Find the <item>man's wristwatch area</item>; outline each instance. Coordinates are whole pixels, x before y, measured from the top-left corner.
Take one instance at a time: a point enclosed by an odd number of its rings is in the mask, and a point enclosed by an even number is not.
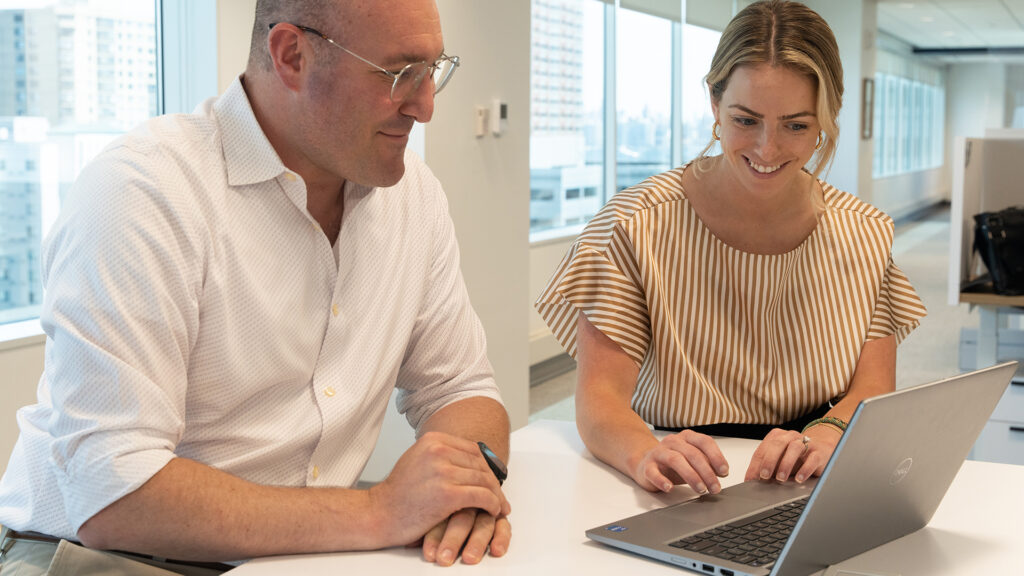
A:
[[[482,454],[491,470],[499,481],[499,485],[501,485],[507,477],[507,468],[504,462],[482,441],[478,441],[477,443]]]

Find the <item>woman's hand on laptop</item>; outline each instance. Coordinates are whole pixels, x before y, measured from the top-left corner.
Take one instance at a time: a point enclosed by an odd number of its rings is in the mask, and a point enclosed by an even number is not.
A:
[[[684,483],[700,494],[721,492],[721,484],[717,478],[727,476],[729,468],[727,461],[714,440],[709,436],[689,430],[685,430],[679,433],[667,436],[660,440],[657,445],[647,451],[636,465],[632,475],[635,481],[642,487],[651,491],[669,491],[674,485]]]
[[[829,426],[815,426],[802,433],[790,430],[773,429],[758,446],[753,455],[745,475],[745,481],[757,479],[783,482],[792,479],[800,484],[813,476],[820,476],[836,447],[841,436],[839,431]]]
[[[813,476],[820,476],[832,455],[846,426],[838,427],[830,422],[822,422],[800,432],[775,429],[768,434],[755,451],[745,476],[746,481],[755,479],[785,481],[792,479],[799,483]],[[863,346],[854,375],[842,399],[827,412],[825,420],[835,420],[847,423],[862,400],[895,390],[896,342],[895,336],[890,336],[868,341]]]

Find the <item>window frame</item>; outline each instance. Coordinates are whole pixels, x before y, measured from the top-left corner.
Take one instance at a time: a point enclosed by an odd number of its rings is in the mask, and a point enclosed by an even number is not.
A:
[[[217,31],[216,4],[207,0],[154,0],[155,28],[157,115],[181,112],[191,112],[198,103],[218,93],[217,78],[217,59],[208,56],[217,53]],[[46,341],[39,316],[23,320],[0,323],[0,351],[36,345]],[[168,90],[168,86],[175,86],[175,90]]]
[[[603,146],[602,181],[603,187],[601,205],[606,204],[617,191],[618,158],[617,77],[617,67],[616,56],[619,39],[617,32],[618,10],[625,9],[640,12],[668,20],[670,24],[671,62],[669,137],[670,146],[669,159],[670,167],[679,166],[685,161],[683,157],[683,119],[682,85],[684,60],[682,56],[685,18],[677,20],[655,12],[646,10],[639,4],[623,7],[618,3],[605,0],[588,0],[604,4],[604,94],[602,142]],[[579,235],[587,223],[578,223],[535,231],[531,228],[529,232],[529,246],[534,247],[562,241]]]

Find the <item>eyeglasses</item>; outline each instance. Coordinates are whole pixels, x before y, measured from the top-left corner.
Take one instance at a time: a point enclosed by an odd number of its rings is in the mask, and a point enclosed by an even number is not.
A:
[[[393,102],[398,103],[402,102],[418,89],[425,78],[429,77],[434,85],[433,95],[438,93],[447,85],[460,63],[459,56],[449,56],[442,53],[440,57],[431,64],[424,61],[409,64],[396,72],[390,71],[345,48],[323,33],[310,27],[299,25],[294,25],[297,29],[317,35],[331,44],[376,69],[383,74],[392,79],[390,98]],[[279,23],[269,23],[271,29]]]

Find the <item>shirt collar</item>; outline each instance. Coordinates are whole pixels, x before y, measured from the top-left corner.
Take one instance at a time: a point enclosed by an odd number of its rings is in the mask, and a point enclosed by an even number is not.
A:
[[[221,97],[217,99],[213,105],[214,115],[222,136],[222,144],[229,186],[240,186],[272,180],[287,170],[263,131],[256,118],[239,76],[234,80]]]

